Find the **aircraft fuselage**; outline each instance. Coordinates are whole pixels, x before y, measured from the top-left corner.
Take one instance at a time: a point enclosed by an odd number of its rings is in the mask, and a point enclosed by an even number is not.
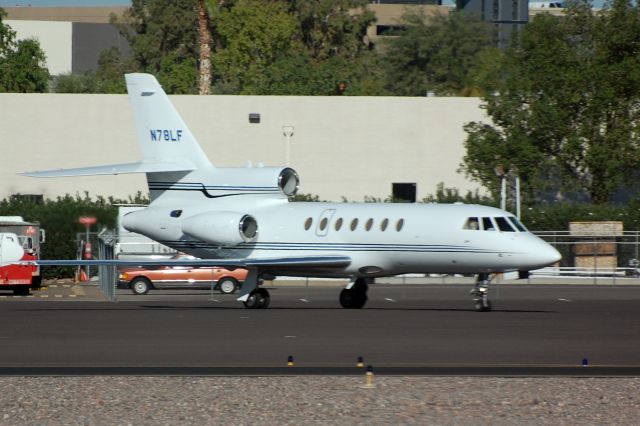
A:
[[[218,212],[201,206],[178,209],[174,206],[152,207],[127,215],[124,225],[127,229],[144,234],[175,249],[198,257],[211,259],[284,257],[294,252],[298,255],[347,255],[353,260],[349,266],[340,269],[299,271],[273,268],[272,273],[283,275],[323,276],[327,277],[382,276],[406,273],[480,273],[538,269],[558,259],[557,251],[529,232],[518,231],[512,224],[511,231],[500,231],[494,220],[499,217],[513,217],[502,210],[476,205],[441,204],[303,203],[289,203],[285,200],[247,203],[237,215],[248,214],[255,218],[258,226],[257,235],[253,241],[228,244],[213,242],[206,235],[196,238],[183,232],[183,222],[196,215],[214,215]],[[490,218],[496,230],[464,229],[469,218]],[[234,210],[240,205],[234,202]],[[229,212],[221,206],[221,211]]]

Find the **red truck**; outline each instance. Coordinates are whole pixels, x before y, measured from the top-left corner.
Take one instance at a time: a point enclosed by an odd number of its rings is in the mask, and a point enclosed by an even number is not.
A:
[[[38,222],[26,222],[21,216],[0,216],[0,233],[11,233],[16,235],[20,244],[23,246],[24,254],[21,260],[36,260],[40,258],[40,247],[45,239],[45,234]],[[22,265],[7,265],[5,266],[0,266],[0,290],[13,290],[15,295],[28,295],[31,289],[36,289],[41,287],[42,279],[41,271],[39,266]]]

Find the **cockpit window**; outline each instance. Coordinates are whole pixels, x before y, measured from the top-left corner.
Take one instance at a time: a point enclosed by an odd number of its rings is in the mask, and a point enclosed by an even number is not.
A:
[[[508,217],[507,219],[514,225],[516,229],[517,229],[521,232],[528,232],[527,230],[521,222],[515,217]]]
[[[491,218],[487,217],[483,217],[482,220],[483,229],[486,231],[496,231],[495,226],[492,221]]]
[[[466,221],[463,229],[472,230],[479,230],[479,222],[477,217],[471,217],[466,220]]]
[[[509,223],[505,217],[496,217],[494,218],[497,224],[500,231],[507,232],[515,232],[515,230],[511,224]]]

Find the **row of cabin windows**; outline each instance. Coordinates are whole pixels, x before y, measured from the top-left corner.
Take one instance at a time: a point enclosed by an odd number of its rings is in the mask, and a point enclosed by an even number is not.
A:
[[[497,230],[505,232],[527,232],[527,229],[514,217],[492,217],[494,218],[486,217],[471,217],[466,220],[463,228],[470,230],[478,230],[493,231]]]
[[[340,231],[346,221],[341,217],[335,221],[334,228],[336,231]],[[364,223],[364,229],[369,232],[374,226],[374,218],[370,218]],[[379,227],[381,231],[386,231],[389,226],[390,219],[386,218],[380,222]],[[329,219],[325,217],[321,219],[319,226],[319,230],[324,231],[327,227],[329,223]],[[353,218],[349,225],[349,229],[354,232],[357,228],[359,223],[359,218]],[[307,230],[311,229],[313,222],[313,217],[306,218],[304,225],[304,229]],[[401,231],[404,225],[404,219],[399,219],[395,224],[395,228],[397,232]]]

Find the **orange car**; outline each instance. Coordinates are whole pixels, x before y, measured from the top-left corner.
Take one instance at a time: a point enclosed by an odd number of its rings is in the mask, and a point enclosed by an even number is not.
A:
[[[235,292],[246,278],[248,270],[239,268],[234,270],[216,267],[194,267],[172,266],[163,266],[155,268],[123,268],[119,270],[118,288],[130,288],[134,294],[141,295],[145,294],[152,288],[210,288],[214,282],[214,288],[224,294],[230,294]],[[191,255],[178,254],[174,256],[173,260],[194,259]]]

